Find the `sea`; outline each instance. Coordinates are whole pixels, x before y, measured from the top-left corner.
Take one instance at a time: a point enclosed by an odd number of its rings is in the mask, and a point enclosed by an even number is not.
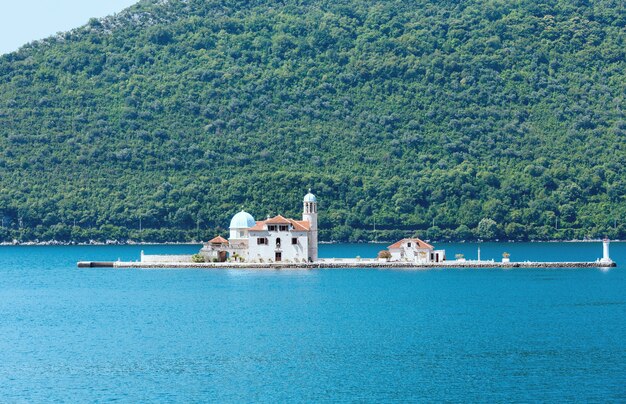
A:
[[[335,269],[313,270],[159,270],[76,268],[77,260],[138,260],[142,249],[147,254],[197,253],[198,245],[68,246],[0,246],[0,402],[166,402],[490,402],[626,402],[626,243],[614,242],[609,248],[619,267],[608,269],[447,269],[425,270]],[[482,260],[500,260],[507,251],[513,261],[594,261],[603,255],[601,242],[547,243],[483,243],[435,244],[452,258],[458,253],[475,260],[480,247]],[[375,257],[385,244],[329,244],[320,246],[320,257]]]

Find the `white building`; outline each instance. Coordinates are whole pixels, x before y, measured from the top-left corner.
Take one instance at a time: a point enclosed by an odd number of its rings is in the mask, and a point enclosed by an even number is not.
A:
[[[445,250],[435,250],[433,246],[417,238],[405,238],[389,246],[388,249],[391,255],[390,261],[398,261],[422,263],[437,262],[445,261]]]
[[[310,191],[303,199],[303,213],[302,220],[297,220],[286,218],[280,215],[261,221],[256,221],[249,213],[242,211],[233,216],[229,227],[230,235],[228,240],[221,237],[217,237],[205,244],[199,253],[209,261],[216,261],[223,262],[229,259],[248,262],[317,262],[318,255],[317,199]]]

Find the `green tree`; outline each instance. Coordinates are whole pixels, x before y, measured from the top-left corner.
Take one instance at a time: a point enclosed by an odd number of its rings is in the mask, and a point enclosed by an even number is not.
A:
[[[482,218],[477,227],[477,234],[480,239],[487,240],[493,240],[497,238],[499,233],[497,223],[493,219],[487,218]]]

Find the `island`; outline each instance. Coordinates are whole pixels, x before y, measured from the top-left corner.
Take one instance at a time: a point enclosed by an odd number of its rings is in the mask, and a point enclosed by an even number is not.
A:
[[[229,228],[229,239],[219,235],[204,244],[198,253],[193,255],[145,255],[142,250],[139,261],[127,262],[120,261],[108,262],[80,261],[77,267],[148,268],[178,268],[305,269],[328,268],[416,268],[420,269],[441,268],[600,268],[615,267],[616,263],[609,256],[609,239],[603,239],[603,257],[595,261],[585,262],[512,262],[506,253],[501,262],[493,260],[480,260],[480,254],[477,260],[467,260],[460,256],[453,260],[447,259],[445,250],[437,250],[430,244],[418,238],[406,238],[395,242],[379,253],[377,258],[318,258],[318,205],[317,198],[310,190],[303,198],[303,211],[301,219],[292,219],[279,215],[259,221],[243,209],[232,217]]]

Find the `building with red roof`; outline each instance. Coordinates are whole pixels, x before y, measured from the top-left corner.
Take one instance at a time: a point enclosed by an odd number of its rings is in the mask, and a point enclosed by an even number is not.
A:
[[[399,261],[423,263],[434,262],[441,262],[445,260],[445,250],[435,250],[433,246],[418,238],[405,238],[389,246],[388,249],[391,255],[390,261]]]
[[[318,258],[317,198],[310,191],[303,199],[303,213],[302,220],[290,219],[280,215],[257,222],[250,214],[242,210],[231,219],[230,228],[230,236],[228,240],[218,236],[204,245],[199,254],[205,255],[205,260],[223,262],[227,260],[234,260],[248,262],[315,262]]]

